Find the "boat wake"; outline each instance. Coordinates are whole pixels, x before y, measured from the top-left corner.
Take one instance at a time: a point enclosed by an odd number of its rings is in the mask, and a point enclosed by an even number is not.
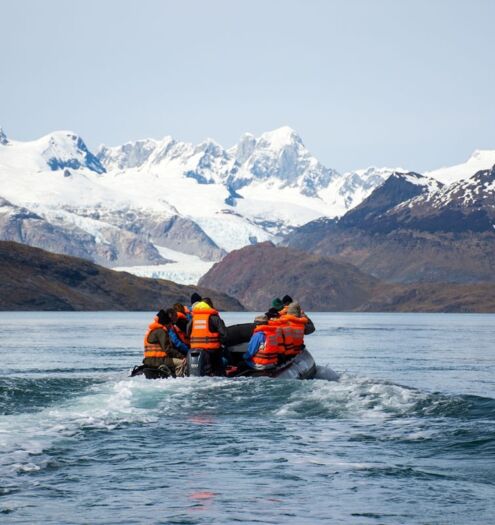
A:
[[[88,384],[81,380],[72,384],[68,381],[40,379],[37,385],[28,384],[31,394],[35,393],[43,401],[27,410],[25,406],[33,398],[23,392],[27,380],[19,377],[17,387],[8,386],[15,394],[6,397],[6,389],[0,390],[2,417],[0,424],[0,476],[41,469],[51,465],[49,450],[61,442],[69,446],[95,432],[118,432],[122,427],[156,425],[165,419],[181,425],[186,430],[204,422],[219,424],[230,419],[259,420],[261,413],[265,417],[283,420],[326,419],[330,420],[351,419],[366,425],[380,424],[380,439],[404,439],[413,440],[434,439],[436,430],[435,421],[456,418],[464,421],[495,418],[495,399],[474,396],[431,393],[408,387],[344,373],[340,377],[330,368],[323,367],[318,369],[318,381],[256,379],[188,378],[174,380],[148,381],[141,377],[122,379],[121,374],[114,374],[104,382]],[[67,395],[60,402],[64,387]],[[366,439],[365,433],[354,439]]]

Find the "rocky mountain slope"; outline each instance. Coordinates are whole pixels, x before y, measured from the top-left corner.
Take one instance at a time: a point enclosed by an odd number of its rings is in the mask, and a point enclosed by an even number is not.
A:
[[[200,284],[236,296],[249,309],[263,311],[267,309],[273,297],[282,296],[287,293],[301,302],[304,308],[309,311],[384,311],[449,312],[495,312],[495,283],[459,284],[391,284],[367,275],[352,265],[337,259],[303,252],[289,248],[276,246],[271,243],[263,243],[231,252],[222,261],[218,263],[200,280]]]
[[[197,287],[179,285],[169,281],[140,278],[127,273],[112,271],[83,259],[50,253],[46,251],[13,242],[0,241],[0,310],[153,310],[171,305],[177,301],[188,304],[190,300],[190,295],[195,291],[212,298],[216,306],[224,310],[242,310],[242,305],[236,300],[224,294]]]
[[[338,220],[322,220],[310,222],[288,235],[282,244],[324,255],[338,257],[342,260],[354,264],[364,271],[382,279],[398,282],[473,282],[494,281],[495,241],[494,219],[495,199],[495,172],[493,168],[476,173],[470,178],[446,185],[420,175],[396,174],[376,189],[359,205]]]
[[[307,309],[344,310],[352,310],[371,298],[371,292],[376,284],[377,280],[363,273],[353,266],[324,257],[301,252],[292,249],[277,247],[271,243],[260,244],[231,252],[220,262],[216,264],[200,281],[200,285],[222,291],[239,299],[250,310],[266,310],[273,297],[280,297],[288,293],[299,299]]]

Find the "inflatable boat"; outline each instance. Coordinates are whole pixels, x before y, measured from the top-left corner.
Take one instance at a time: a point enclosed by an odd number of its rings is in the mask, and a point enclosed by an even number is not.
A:
[[[246,323],[227,327],[227,338],[223,355],[225,366],[225,376],[229,378],[244,377],[267,377],[283,379],[313,379],[316,374],[316,363],[307,348],[291,359],[286,361],[271,369],[259,370],[249,367],[244,361],[243,356],[247,349],[255,324]],[[186,375],[191,376],[205,376],[205,350],[197,349],[192,349],[188,351]],[[168,367],[152,367],[142,365],[134,367],[130,376],[144,375],[147,379],[158,379],[167,378],[172,375]]]

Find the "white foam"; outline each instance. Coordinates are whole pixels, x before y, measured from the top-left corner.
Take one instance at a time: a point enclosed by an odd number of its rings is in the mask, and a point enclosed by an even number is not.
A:
[[[302,396],[300,391],[295,391],[284,405],[275,411],[275,416],[297,416],[314,411],[319,414],[324,413],[336,417],[357,417],[369,419],[383,419],[408,413],[420,399],[424,398],[427,394],[402,386],[384,382],[379,382],[364,378],[359,378],[343,373],[338,381],[314,381],[310,383],[310,388]]]

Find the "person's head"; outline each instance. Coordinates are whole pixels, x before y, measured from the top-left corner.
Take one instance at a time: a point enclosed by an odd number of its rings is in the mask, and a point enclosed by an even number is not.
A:
[[[284,306],[288,306],[289,304],[293,302],[293,300],[289,295],[286,295],[282,298],[282,302]]]
[[[167,312],[162,309],[161,308],[157,314],[157,317],[158,323],[163,325],[167,325],[171,323],[171,320]]]
[[[212,308],[214,308],[213,303],[211,298],[207,297],[206,297],[202,299],[202,301],[209,305]]]
[[[191,305],[202,300],[201,296],[196,292],[194,292],[191,296]]]
[[[301,308],[299,303],[297,302],[293,302],[288,306],[287,313],[289,315],[293,315],[299,317],[301,317]]]
[[[166,314],[169,316],[171,323],[175,324],[176,323],[178,318],[177,313],[177,312],[174,308],[170,308],[166,310]]]
[[[279,316],[279,311],[275,308],[271,307],[265,314],[265,317],[266,315],[267,319],[271,319],[278,318]]]
[[[173,306],[173,308],[176,312],[180,312],[181,313],[186,314],[185,308],[183,304],[179,303],[175,303]]]
[[[284,306],[281,299],[277,297],[272,300],[271,307],[277,310],[278,311],[280,311],[283,307]]]
[[[254,320],[254,324],[257,326],[261,325],[265,325],[268,321],[268,318],[266,313],[264,314],[263,314],[256,316]]]

